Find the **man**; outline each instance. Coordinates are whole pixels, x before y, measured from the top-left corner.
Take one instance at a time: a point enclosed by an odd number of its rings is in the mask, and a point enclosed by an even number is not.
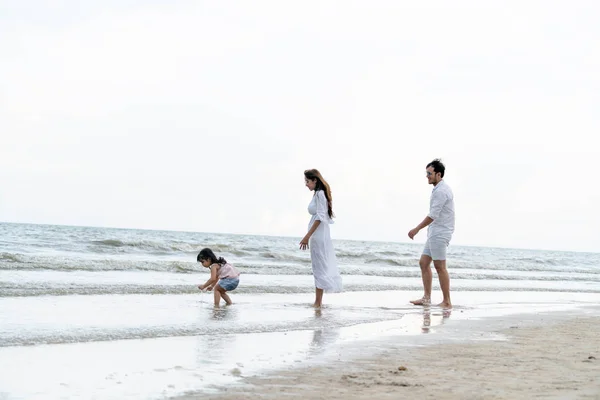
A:
[[[412,240],[422,228],[428,227],[428,237],[419,262],[424,289],[424,296],[420,299],[411,301],[412,304],[427,306],[431,304],[432,274],[430,266],[432,261],[437,272],[443,296],[442,302],[438,305],[445,309],[451,309],[452,305],[450,297],[450,280],[446,265],[446,251],[454,231],[455,221],[454,196],[451,189],[443,180],[445,172],[445,166],[439,159],[435,159],[426,166],[426,175],[429,183],[434,186],[430,200],[430,210],[428,216],[416,227],[409,231],[408,235]]]

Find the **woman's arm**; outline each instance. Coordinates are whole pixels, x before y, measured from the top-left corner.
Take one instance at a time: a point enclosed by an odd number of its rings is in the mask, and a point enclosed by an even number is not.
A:
[[[313,233],[314,233],[321,223],[328,223],[327,219],[329,218],[328,211],[328,206],[326,197],[323,191],[320,190],[315,193],[316,199],[316,206],[317,208],[316,219],[307,233],[300,243],[300,249],[304,250],[308,248],[308,242]]]
[[[308,248],[308,242],[313,233],[314,233],[319,226],[321,222],[320,220],[315,220],[310,229],[303,239],[301,240],[300,245],[300,249],[304,250]]]

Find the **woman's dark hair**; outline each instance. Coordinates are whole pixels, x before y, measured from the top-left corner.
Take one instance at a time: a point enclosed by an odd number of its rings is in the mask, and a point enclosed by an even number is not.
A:
[[[211,264],[211,265],[217,263],[222,265],[227,263],[227,261],[222,257],[217,258],[216,256],[211,249],[207,248],[203,248],[199,253],[197,257],[197,261],[200,262],[203,260],[210,260]]]
[[[440,173],[442,178],[444,177],[445,171],[445,167],[441,160],[442,159],[434,159],[433,161],[428,164],[427,164],[426,168],[432,167],[435,173]]]
[[[328,203],[328,214],[330,218],[334,218],[334,214],[332,208],[332,197],[330,187],[329,185],[322,176],[320,172],[316,169],[310,169],[304,171],[304,175],[306,179],[312,180],[316,180],[315,193],[319,190],[323,190]]]

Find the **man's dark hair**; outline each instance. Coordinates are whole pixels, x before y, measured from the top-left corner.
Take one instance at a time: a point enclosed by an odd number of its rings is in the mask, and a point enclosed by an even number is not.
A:
[[[441,160],[442,159],[434,159],[433,161],[428,164],[427,164],[426,168],[432,167],[435,173],[440,173],[442,178],[444,177],[445,171],[445,167]]]

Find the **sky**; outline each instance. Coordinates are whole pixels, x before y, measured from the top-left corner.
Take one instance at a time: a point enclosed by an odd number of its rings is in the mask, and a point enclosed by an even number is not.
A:
[[[600,127],[600,3],[596,1],[428,1],[168,1],[116,0],[0,1],[0,221],[303,237],[307,230],[311,194],[304,185],[303,170],[317,167],[332,187],[336,223],[332,227],[332,238],[408,242],[407,233],[427,215],[431,190],[425,176],[426,163],[440,157],[447,167],[445,180],[455,194],[456,228],[452,244],[464,245],[600,252],[600,194],[597,138]],[[423,243],[427,234],[421,231],[414,241]]]

